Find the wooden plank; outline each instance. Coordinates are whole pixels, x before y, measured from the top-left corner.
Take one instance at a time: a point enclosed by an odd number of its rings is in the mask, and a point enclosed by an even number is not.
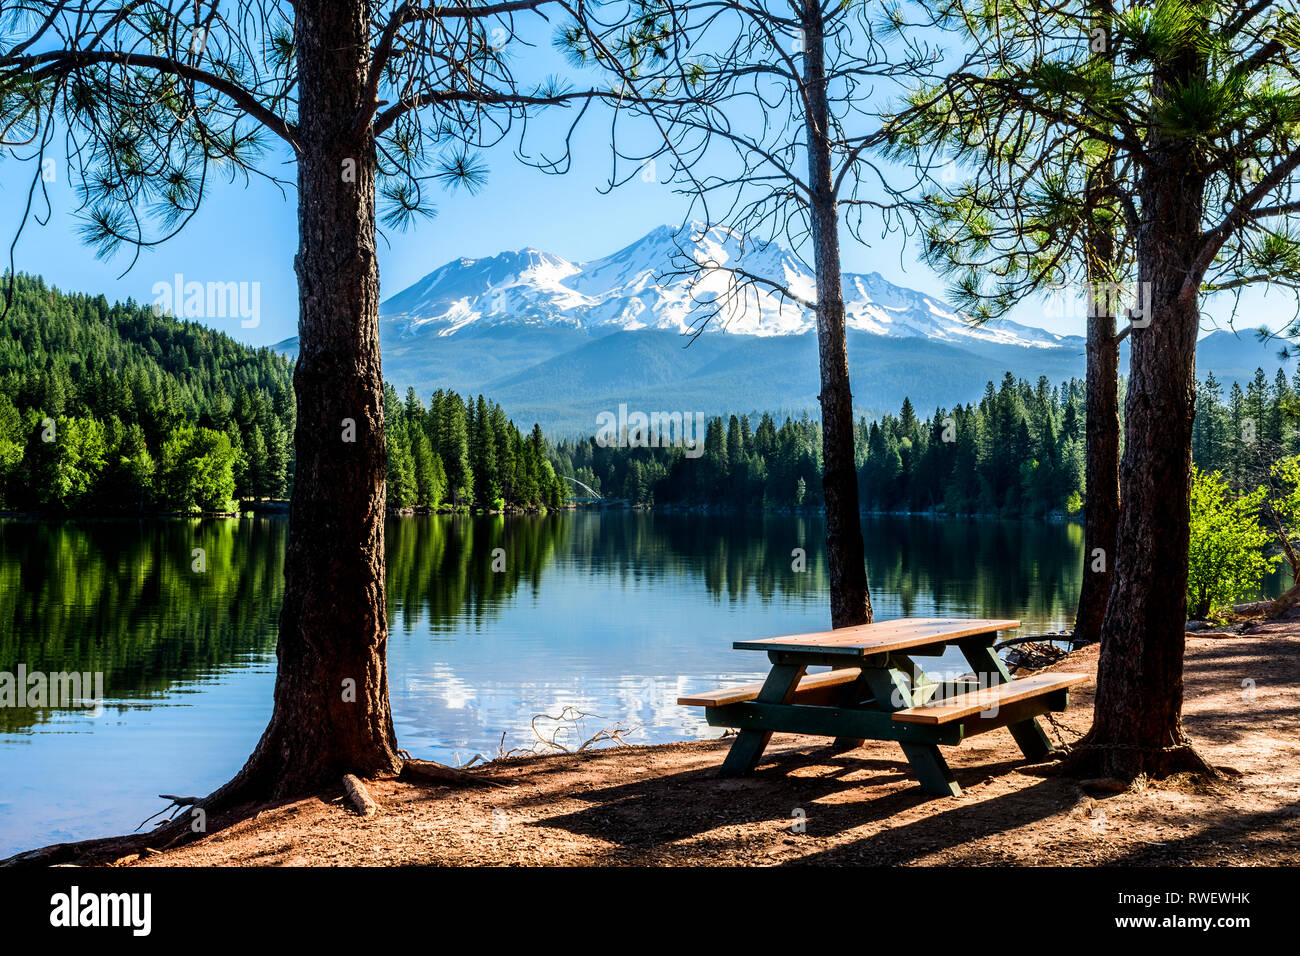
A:
[[[874,704],[874,697],[865,668],[860,670],[860,675],[854,683],[834,689],[823,695],[826,699],[817,702],[837,706],[856,708],[863,707],[881,709]],[[866,738],[849,735],[837,735],[831,745],[834,752],[840,753],[855,749],[866,743]],[[812,702],[813,698],[807,698],[800,701],[802,703]]]
[[[734,649],[774,652],[814,652],[839,656],[858,657],[950,643],[964,637],[995,634],[999,631],[1019,628],[1020,621],[1001,619],[944,619],[910,618],[837,629],[830,631],[733,642]]]
[[[1068,709],[1069,701],[1069,689],[1061,689],[1042,696],[1034,697],[1000,706],[996,714],[984,714],[963,718],[960,722],[941,725],[912,724],[908,726],[936,726],[940,728],[962,727],[963,738],[970,738],[1000,728],[1007,728],[1016,739],[1027,759],[1037,762],[1054,748],[1049,739],[1042,747],[1033,739],[1028,747],[1022,740],[1022,731],[1029,728],[1042,733],[1035,717]]]
[[[960,678],[943,681],[938,684],[932,699],[936,701],[940,699],[949,698],[978,689],[980,685],[977,681],[966,678]]]
[[[742,729],[742,733],[755,732],[777,732],[829,737],[846,736],[870,740],[896,741],[902,743],[955,745],[961,742],[964,732],[962,725],[935,726],[892,722],[888,712],[829,706],[811,706],[799,704],[771,704],[754,701],[734,704],[705,710],[706,719],[711,726]]]
[[[911,698],[910,706],[922,706],[938,693],[940,683],[933,678],[908,655],[896,653],[890,655],[888,661],[890,666],[904,673],[908,677]]]
[[[694,706],[717,707],[756,699],[764,686],[763,681],[729,688],[725,688],[677,698],[677,705]],[[857,680],[860,674],[860,668],[853,667],[805,675],[794,692],[797,697],[822,689],[851,683]]]
[[[929,706],[907,708],[893,713],[892,720],[903,722],[940,725],[962,720],[1002,706],[1031,698],[1043,696],[1092,680],[1091,675],[1079,674],[1045,673],[940,700]]]
[[[945,797],[962,795],[962,790],[953,773],[936,746],[929,744],[917,744],[902,741],[900,745],[922,790],[933,795]],[[898,726],[921,726],[901,723]]]

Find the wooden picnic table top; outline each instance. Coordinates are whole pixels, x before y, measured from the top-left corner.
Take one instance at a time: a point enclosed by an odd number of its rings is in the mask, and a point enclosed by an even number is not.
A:
[[[1022,622],[1015,620],[989,619],[950,619],[906,618],[822,632],[733,642],[734,649],[798,653],[802,652],[860,657],[952,642],[961,638],[1018,628]]]

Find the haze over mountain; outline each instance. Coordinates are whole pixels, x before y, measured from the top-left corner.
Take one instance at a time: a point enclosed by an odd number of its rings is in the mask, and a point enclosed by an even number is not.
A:
[[[423,396],[440,387],[492,396],[520,420],[537,421],[552,432],[590,433],[598,413],[626,402],[632,409],[698,411],[711,415],[754,411],[817,413],[817,350],[812,311],[761,284],[750,288],[738,307],[720,308],[730,278],[722,266],[735,266],[784,286],[801,299],[815,299],[813,275],[798,259],[776,244],[757,246],[721,229],[684,233],[665,225],[609,256],[584,264],[531,248],[480,259],[457,258],[381,303],[380,326],[385,376],[402,390],[410,384]],[[857,408],[868,416],[896,410],[906,395],[920,411],[978,399],[988,381],[999,381],[1006,372],[1033,380],[1044,374],[1054,383],[1083,374],[1084,340],[1005,320],[973,328],[939,300],[870,273],[844,275],[850,365]],[[1280,363],[1272,347],[1217,331],[1197,346],[1201,370],[1211,368],[1224,380],[1249,378],[1258,364],[1271,373]],[[694,285],[672,265],[679,248],[714,269]],[[292,353],[297,341],[289,338],[275,347]],[[716,311],[693,341],[689,334]]]

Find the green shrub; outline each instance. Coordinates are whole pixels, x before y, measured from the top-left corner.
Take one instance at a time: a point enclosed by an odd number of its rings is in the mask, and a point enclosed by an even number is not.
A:
[[[1262,487],[1248,494],[1234,495],[1219,472],[1203,473],[1194,468],[1191,494],[1189,568],[1187,599],[1189,616],[1200,618],[1238,599],[1258,593],[1263,578],[1277,558],[1262,553],[1273,537],[1260,523],[1259,511],[1267,491]]]

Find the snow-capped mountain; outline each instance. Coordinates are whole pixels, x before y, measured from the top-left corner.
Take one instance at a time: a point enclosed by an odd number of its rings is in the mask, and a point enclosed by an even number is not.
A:
[[[777,245],[756,246],[718,229],[688,237],[663,226],[614,254],[583,264],[533,249],[449,262],[382,303],[380,328],[384,376],[403,392],[409,385],[425,398],[437,387],[492,397],[520,422],[536,422],[556,434],[591,434],[598,414],[626,402],[633,408],[701,411],[709,415],[768,411],[779,414],[819,413],[818,350],[811,311],[766,289],[753,289],[743,309],[719,317],[695,340],[681,335],[706,314],[711,299],[726,291],[727,273],[717,269],[694,285],[673,266],[679,252],[716,267],[737,267],[781,284],[805,301],[815,299],[813,277],[797,258]],[[875,273],[844,275],[849,363],[856,411],[869,417],[897,410],[905,396],[924,411],[979,400],[988,382],[1000,383],[1005,375],[1056,384],[1084,374],[1084,340],[1006,321],[972,328],[935,298],[892,284]],[[1213,370],[1222,381],[1248,380],[1257,364],[1271,371],[1279,365],[1268,346],[1218,331],[1198,343],[1198,371]],[[293,355],[296,338],[274,346]]]
[[[736,268],[782,286],[804,301],[816,300],[814,276],[796,257],[775,243],[760,246],[722,228],[704,230],[697,224],[683,230],[663,225],[612,255],[587,263],[575,263],[548,252],[526,249],[482,259],[458,259],[444,265],[382,303],[380,313],[390,339],[427,335],[450,336],[472,327],[479,331],[492,326],[560,327],[593,335],[647,329],[686,332],[713,314],[705,330],[757,336],[795,335],[814,328],[812,311],[763,284],[755,284],[728,305],[723,305]],[[1066,338],[1038,329],[1006,321],[972,328],[938,300],[871,274],[845,274],[843,284],[849,329],[881,335],[926,338],[953,344],[978,342],[1027,347],[1060,347]],[[679,267],[690,259],[706,267],[702,275],[688,275]]]

